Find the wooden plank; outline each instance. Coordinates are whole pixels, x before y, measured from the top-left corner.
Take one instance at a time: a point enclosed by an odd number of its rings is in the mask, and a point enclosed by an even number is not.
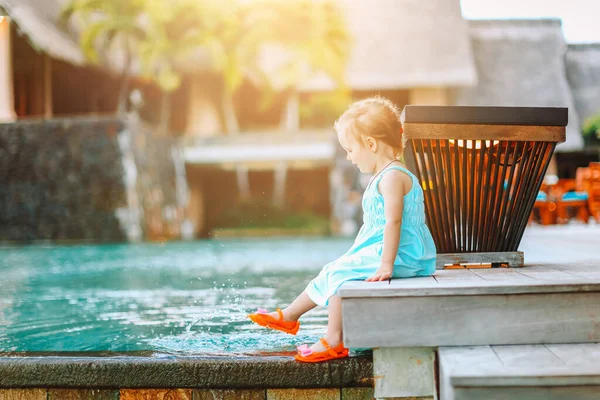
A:
[[[346,345],[350,347],[415,347],[460,346],[496,344],[585,343],[600,341],[600,291],[590,292],[449,296],[377,297],[342,298],[344,339]]]
[[[437,282],[432,276],[430,280],[417,282],[411,281],[422,278],[393,279],[391,283],[385,282],[375,282],[353,281],[344,283],[338,292],[342,299],[361,298],[379,298],[383,299],[390,298],[453,296],[494,295],[517,294],[532,294],[582,292],[600,292],[600,279],[590,280],[586,278],[560,281],[541,281],[517,273],[513,276],[508,277],[491,274],[479,274],[486,270],[470,270],[475,272],[484,279],[479,280],[473,279],[441,279]]]
[[[503,365],[495,351],[493,351],[491,346],[487,345],[481,346],[440,347],[438,350],[438,354],[440,366],[445,365],[448,370],[458,368],[463,368],[471,366],[490,368],[502,368]]]
[[[430,106],[408,105],[404,107],[401,116],[402,123],[430,123],[447,124],[451,123],[460,124],[491,124],[564,126],[568,124],[568,110],[564,107],[509,107],[487,106]]]
[[[545,264],[545,266],[553,269],[567,272],[576,271],[591,272],[595,272],[600,271],[600,261],[595,262],[585,263],[577,263],[565,263]]]
[[[553,281],[576,280],[587,279],[587,278],[578,276],[562,271],[551,268],[545,267],[534,268],[536,269],[525,268],[519,269],[517,272],[533,279],[544,281]]]
[[[571,344],[546,344],[545,347],[554,354],[561,359],[564,364],[571,365],[592,364],[600,360],[600,344],[596,343],[591,343],[587,344],[578,344],[575,346]]]
[[[598,399],[599,386],[591,385],[589,386],[548,387],[517,387],[495,388],[464,387],[455,388],[451,398],[442,397],[444,399],[462,400],[501,399],[554,400],[594,400]]]
[[[44,118],[48,119],[52,118],[53,114],[53,107],[52,100],[53,96],[52,89],[53,88],[52,81],[52,60],[50,56],[45,52],[42,57],[43,57],[43,85],[44,107]]]
[[[443,284],[448,281],[453,282],[457,280],[462,282],[469,281],[473,281],[482,283],[486,283],[479,275],[475,274],[469,269],[464,268],[462,269],[453,269],[437,270],[433,276],[439,284]]]
[[[497,269],[476,270],[472,270],[473,273],[479,276],[486,281],[492,281],[502,283],[509,283],[521,284],[536,283],[537,281],[530,277],[520,273],[517,269],[501,268],[495,268]]]
[[[445,264],[483,263],[508,263],[512,267],[522,267],[524,264],[523,252],[481,252],[479,253],[442,253],[437,255],[436,264],[436,269],[443,269]]]
[[[594,271],[572,270],[565,270],[563,271],[567,273],[584,279],[592,280],[592,281],[600,279],[600,271]]]
[[[457,371],[452,373],[450,380],[450,384],[454,387],[461,386],[561,386],[584,385],[600,385],[600,368],[598,365],[582,366],[564,366],[560,368],[555,367],[551,368],[540,365],[538,369],[515,368],[514,370],[494,371],[484,368],[478,371],[472,371],[461,373]]]
[[[538,387],[579,386],[592,385],[600,387],[600,358],[597,352],[595,358],[588,357],[585,362],[572,365],[568,365],[564,363],[544,345],[523,345],[519,346],[483,346],[464,348],[440,348],[438,352],[441,373],[440,378],[443,390],[447,393],[455,392],[458,387]],[[575,344],[563,345],[570,347],[574,353],[580,353],[593,347],[600,350],[600,344]],[[498,357],[496,361],[492,355],[492,351]],[[442,396],[442,398],[457,398],[450,396]]]
[[[596,263],[584,264],[566,264],[547,265],[556,270],[561,271],[570,275],[578,277],[583,279],[587,279],[595,281],[600,279],[600,262]]]
[[[452,374],[465,368],[474,365],[483,368],[501,368],[502,364],[494,351],[488,346],[465,346],[461,347],[439,347],[438,352],[439,378],[440,386],[440,400],[449,400],[454,399],[454,389],[451,382]]]
[[[540,377],[545,375],[554,376],[558,373],[566,376],[579,374],[583,371],[590,375],[600,374],[600,343],[578,343],[577,344],[539,345],[522,345],[447,347],[441,347],[438,351],[440,362],[452,370],[452,376],[472,377],[515,377],[522,376]],[[552,347],[560,347],[562,352],[572,361],[568,364],[553,351]]]
[[[507,345],[505,346],[492,346],[493,351],[497,354],[498,358],[506,369],[529,369],[533,370],[538,367],[561,367],[566,364],[546,347],[542,345]]]
[[[584,344],[532,345],[508,346],[444,347],[438,348],[438,358],[440,369],[440,394],[442,400],[492,399],[503,398],[552,399],[595,399],[600,391],[600,344]],[[569,361],[565,362],[563,357],[567,357]]]
[[[461,140],[508,141],[562,142],[566,140],[565,127],[551,126],[527,126],[505,125],[471,125],[449,124],[425,124],[407,123],[403,125],[404,129],[404,137],[409,140],[420,139],[442,139]]]

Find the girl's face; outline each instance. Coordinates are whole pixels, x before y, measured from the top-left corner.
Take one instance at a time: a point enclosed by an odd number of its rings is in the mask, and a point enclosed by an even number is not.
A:
[[[347,154],[347,159],[357,166],[362,173],[370,173],[374,172],[376,164],[375,153],[366,147],[366,145],[362,143],[351,134],[346,134],[342,129],[337,134],[339,143],[343,147]]]

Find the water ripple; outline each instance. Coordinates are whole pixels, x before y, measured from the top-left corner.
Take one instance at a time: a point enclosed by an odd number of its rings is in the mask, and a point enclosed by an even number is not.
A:
[[[182,243],[84,246],[31,246],[0,248],[0,351],[117,351],[152,350],[180,354],[250,354],[294,351],[296,345],[314,342],[325,333],[327,310],[318,308],[303,316],[301,330],[296,337],[261,328],[249,322],[246,315],[259,307],[274,309],[290,303],[302,290],[323,265],[343,253],[351,243],[345,239],[322,238],[318,239],[295,239],[204,241]]]

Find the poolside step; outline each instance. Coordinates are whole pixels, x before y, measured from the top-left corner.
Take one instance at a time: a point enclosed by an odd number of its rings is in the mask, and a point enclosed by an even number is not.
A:
[[[600,395],[600,343],[592,344],[565,344],[461,347],[443,347],[438,350],[440,370],[440,400],[503,399],[542,399],[547,400],[598,399]]]
[[[499,268],[471,270],[467,269],[437,271],[433,277],[402,279],[373,283],[358,281],[344,283],[340,290],[343,308],[344,341],[348,347],[424,347],[560,343],[584,343],[600,341],[600,265],[590,263],[576,265],[556,264],[541,266],[531,266],[518,269]]]

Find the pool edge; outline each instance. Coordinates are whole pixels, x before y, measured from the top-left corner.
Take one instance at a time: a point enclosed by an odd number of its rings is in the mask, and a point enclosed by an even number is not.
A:
[[[215,389],[331,388],[373,387],[372,355],[362,355],[321,363],[299,363],[290,356],[254,356],[250,357],[165,355],[149,357],[130,355],[122,355],[95,357],[75,356],[0,356],[0,388],[70,388],[109,389],[132,388],[182,388]]]

